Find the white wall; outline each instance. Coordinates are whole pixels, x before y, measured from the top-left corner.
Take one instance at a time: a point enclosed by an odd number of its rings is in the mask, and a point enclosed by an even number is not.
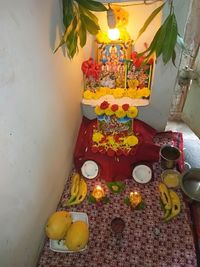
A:
[[[73,150],[80,122],[80,107],[82,74],[80,70],[81,54],[72,61],[64,57],[61,50],[53,56],[52,51],[54,43],[58,43],[59,27],[62,18],[60,12],[59,1],[50,0],[46,1],[24,0],[14,1],[0,1],[0,34],[1,38],[0,51],[0,227],[1,231],[0,238],[0,267],[33,267],[37,257],[39,247],[42,243],[44,235],[44,228],[48,215],[55,210],[61,194],[65,180],[71,168]]]
[[[159,58],[155,69],[154,78],[152,86],[152,91],[150,105],[146,107],[139,107],[139,114],[138,118],[144,121],[149,124],[153,127],[160,131],[164,130],[168,120],[171,103],[177,76],[178,68],[175,68],[172,63],[168,63],[168,64],[164,66],[161,59]],[[156,8],[161,5],[161,2],[157,2],[151,5],[136,5],[132,6],[124,7],[129,13],[129,23],[128,30],[133,40],[136,38],[138,32],[143,25],[144,22],[152,12]],[[159,14],[154,20],[147,30],[141,37],[136,44],[134,48],[138,51],[143,51],[143,43],[145,42],[150,43],[160,25],[161,21],[165,19],[169,7],[167,3],[164,9],[164,12]],[[186,21],[187,17],[187,13],[189,9],[190,1],[184,0],[174,0],[175,11],[177,19],[179,31],[180,34],[183,34]],[[96,117],[92,108],[85,105],[83,105],[83,110],[85,115],[89,118]],[[99,13],[99,19],[104,30],[106,27],[106,17],[103,13]],[[130,4],[135,2],[135,4],[141,3],[144,1],[139,1],[129,1],[129,3],[122,3],[125,4]],[[180,55],[179,51],[177,51],[177,66],[179,65],[179,61]],[[109,1],[100,1],[103,2],[111,2]]]

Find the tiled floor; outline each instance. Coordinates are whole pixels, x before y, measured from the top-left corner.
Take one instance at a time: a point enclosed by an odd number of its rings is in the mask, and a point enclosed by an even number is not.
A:
[[[200,168],[200,140],[185,123],[177,121],[169,121],[166,127],[166,130],[170,130],[174,131],[181,132],[183,133],[184,145],[185,161],[189,163],[193,168]]]

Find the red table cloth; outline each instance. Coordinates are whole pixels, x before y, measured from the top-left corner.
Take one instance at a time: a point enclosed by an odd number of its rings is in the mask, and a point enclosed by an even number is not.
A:
[[[159,141],[159,135],[156,130],[151,127],[145,123],[139,120],[135,119],[133,123],[133,132],[138,136],[139,140],[139,144],[133,148],[132,152],[128,155],[115,156],[111,157],[106,154],[103,154],[99,152],[94,153],[92,149],[92,139],[93,129],[97,127],[97,120],[88,120],[87,118],[83,117],[76,144],[74,155],[74,160],[75,168],[80,172],[81,167],[86,160],[91,160],[95,161],[98,165],[100,170],[99,175],[101,178],[107,181],[115,181],[127,179],[132,177],[133,166],[139,162],[155,162],[159,160],[159,156],[160,146],[164,143],[165,139],[161,142],[157,142],[156,139]],[[168,136],[164,137],[170,139],[170,142],[174,144],[174,137],[171,132],[168,132]],[[180,139],[180,143],[183,141]],[[177,145],[180,146],[180,144]]]
[[[176,190],[182,201],[182,211],[177,217],[165,224],[161,219],[163,212],[160,206],[158,186],[161,181],[161,169],[159,163],[152,164],[154,178],[147,184],[142,185],[137,183],[132,179],[128,179],[124,180],[125,185],[125,190],[119,194],[110,193],[106,186],[106,182],[100,178],[92,180],[87,180],[88,190],[88,195],[92,192],[94,185],[98,182],[105,188],[107,196],[111,199],[109,203],[100,205],[90,204],[87,199],[82,204],[69,208],[68,211],[79,211],[87,213],[89,220],[90,237],[87,250],[82,252],[69,254],[54,252],[49,249],[49,240],[46,240],[45,244],[38,262],[38,267],[197,267],[195,248],[191,224],[192,224],[188,206],[183,200],[180,190]],[[124,198],[129,195],[130,191],[136,191],[140,192],[146,205],[144,210],[139,210],[131,211],[129,206],[124,203]],[[156,143],[163,144],[170,143],[178,146],[182,146],[182,135],[179,133],[164,133],[154,138]],[[111,222],[115,217],[119,217],[123,219],[125,223],[125,227],[122,239],[118,245],[116,245],[116,240],[111,231]],[[70,180],[68,178],[60,203],[69,196]],[[57,210],[61,210],[61,203]]]

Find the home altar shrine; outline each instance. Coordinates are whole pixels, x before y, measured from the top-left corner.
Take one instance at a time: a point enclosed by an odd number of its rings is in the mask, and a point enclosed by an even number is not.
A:
[[[136,51],[132,51],[132,43],[126,30],[124,40],[110,41],[101,32],[97,37],[95,59],[90,58],[82,63],[82,68],[84,79],[84,86],[82,104],[83,116],[74,151],[74,168],[67,182],[62,196],[58,205],[57,211],[69,211],[83,220],[83,215],[87,218],[86,222],[89,226],[89,238],[88,243],[81,251],[69,251],[63,240],[46,240],[37,265],[39,267],[70,267],[74,266],[79,267],[134,267],[140,266],[151,267],[187,267],[194,267],[198,266],[196,257],[194,233],[189,206],[179,188],[173,191],[180,203],[177,207],[181,208],[176,214],[172,215],[172,207],[170,212],[172,216],[168,222],[163,220],[163,212],[160,204],[161,192],[160,187],[162,180],[161,175],[163,171],[159,159],[160,148],[164,145],[172,145],[180,149],[181,155],[175,168],[182,172],[184,168],[183,137],[181,133],[167,132],[159,133],[149,125],[137,118],[141,109],[150,103],[154,65],[154,60],[145,55],[140,56]],[[66,204],[72,196],[72,188],[74,184],[74,174],[79,175],[86,186],[85,195],[76,205]],[[144,168],[141,173],[145,180],[150,171],[149,181],[138,181],[134,175],[134,170],[139,166],[148,167],[148,173],[143,174]],[[148,50],[146,43],[144,48]]]
[[[107,181],[123,180],[132,177],[133,166],[139,162],[154,162],[158,161],[160,147],[153,142],[156,132],[152,127],[141,121],[136,119],[140,107],[148,105],[151,93],[152,75],[154,66],[154,62],[153,58],[140,57],[136,51],[131,51],[131,39],[127,42],[122,42],[96,43],[96,60],[90,58],[82,63],[82,68],[84,79],[84,87],[82,105],[87,109],[91,109],[96,118],[92,120],[85,117],[83,117],[76,144],[74,155],[74,161],[75,167],[83,176],[87,175],[98,176]],[[88,169],[83,172],[83,168]]]

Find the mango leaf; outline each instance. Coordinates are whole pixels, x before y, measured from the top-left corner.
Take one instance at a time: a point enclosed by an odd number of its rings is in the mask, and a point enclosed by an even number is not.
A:
[[[147,19],[144,24],[140,30],[136,39],[137,40],[144,32],[155,17],[162,9],[164,6],[166,2],[159,7],[155,9]]]
[[[72,59],[74,56],[77,50],[77,39],[78,37],[77,32],[73,31],[72,31],[69,36],[67,42],[67,46],[68,50],[67,52],[70,59]]]
[[[138,54],[138,58],[139,57],[143,55],[148,52],[148,55],[147,53],[146,57],[150,57],[153,52],[154,54],[156,47],[158,38],[159,38],[160,33],[162,29],[162,26],[161,26],[155,35],[150,45],[146,50],[141,53]]]
[[[155,52],[156,52],[156,56],[157,58],[161,55],[163,47],[164,47],[165,44],[164,40],[165,41],[166,36],[168,33],[167,34],[168,23],[170,23],[170,20],[171,16],[168,16],[162,26],[161,26],[159,35],[157,40]]]
[[[53,53],[56,53],[59,48],[63,45],[65,44],[64,36],[64,34],[61,38],[59,45],[54,49]]]
[[[92,10],[90,11],[95,11],[99,12],[103,11],[107,11],[107,8],[101,3],[96,1],[90,0],[75,0],[76,2],[87,9]]]
[[[91,193],[88,197],[88,202],[94,204],[96,203],[96,200],[92,194]]]
[[[96,35],[100,29],[99,25],[97,24],[88,17],[83,14],[80,14],[80,17],[82,22],[86,28],[89,33],[93,35]]]
[[[98,18],[91,12],[87,9],[83,7],[80,5],[79,6],[80,13],[81,13],[87,16],[97,24],[98,24]]]
[[[71,0],[64,0],[62,1],[63,11],[63,23],[66,29],[68,27],[73,19],[74,15],[73,5],[73,1]]]
[[[83,24],[81,20],[81,23],[80,28],[78,32],[80,42],[80,46],[83,47],[84,47],[84,46],[86,43],[87,34],[86,29],[84,23]]]
[[[164,47],[163,48],[162,58],[165,65],[172,57],[173,52],[174,50],[174,46],[175,48],[177,38],[178,30],[176,18],[174,14],[174,12],[171,16],[170,23],[168,23],[167,28],[167,34],[164,41],[165,43]]]
[[[77,31],[77,19],[78,18],[74,17],[72,30],[70,32],[65,40],[67,46],[67,50],[68,56],[70,59],[74,57],[75,53],[76,53],[78,48],[77,45],[78,34]]]

